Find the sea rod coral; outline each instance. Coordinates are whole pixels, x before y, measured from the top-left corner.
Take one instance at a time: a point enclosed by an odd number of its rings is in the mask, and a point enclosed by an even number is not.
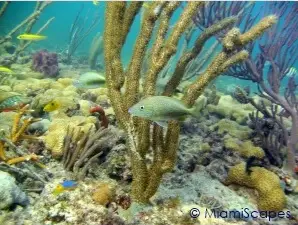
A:
[[[142,6],[142,2],[107,2],[105,26],[104,44],[107,84],[110,98],[117,120],[127,133],[127,139],[133,174],[132,193],[133,199],[138,202],[147,203],[157,190],[161,181],[163,174],[172,170],[175,165],[180,130],[178,122],[171,121],[166,132],[156,124],[150,130],[150,122],[139,118],[131,118],[127,110],[138,101],[138,97],[142,94],[146,97],[155,95],[156,83],[159,73],[176,52],[179,39],[186,30],[198,8],[203,6],[204,2],[188,2],[178,20],[167,37],[171,17],[181,3],[177,2],[153,2],[146,10],[128,68],[124,70],[120,54],[132,24]],[[276,21],[276,16],[268,16],[242,35],[236,28],[230,30],[223,40],[223,50],[218,53],[204,72],[188,87],[183,100],[188,107],[192,107],[205,88],[209,83],[232,65],[247,59],[248,53],[243,47],[260,36],[264,31],[272,26]],[[229,17],[212,25],[199,36],[193,48],[181,56],[173,75],[168,84],[164,95],[171,96],[178,85],[189,62],[199,54],[206,41],[216,33],[228,27],[236,22],[237,18]],[[154,33],[154,26],[157,26],[156,36],[152,46],[149,66],[143,84],[143,94],[139,89],[142,63],[150,40]],[[146,156],[152,148],[153,160],[148,166]],[[124,92],[120,91],[124,86]]]
[[[6,43],[12,40],[13,36],[21,29],[24,29],[24,33],[31,33],[35,24],[46,7],[51,4],[51,1],[42,2],[40,1],[41,2],[36,2],[36,5],[32,13],[6,34],[5,35],[5,36],[0,38],[0,47],[4,45]],[[20,55],[32,42],[33,41],[29,41],[25,42],[21,41],[17,46],[13,54],[4,55],[0,60],[0,64],[9,66],[13,63],[15,63]],[[44,31],[55,18],[56,17],[53,17],[49,19],[44,24],[35,34],[39,34]],[[9,2],[5,2],[2,6],[0,10],[0,17],[4,15],[5,12],[9,6]]]
[[[294,76],[288,76],[291,67],[294,66],[298,58],[298,39],[297,30],[298,16],[297,12],[298,8],[297,4],[286,2],[271,2],[263,13],[268,14],[274,13],[280,16],[280,22],[273,27],[270,31],[257,41],[247,46],[250,53],[254,52],[254,58],[251,53],[250,56],[243,64],[235,65],[228,70],[227,75],[237,77],[241,79],[254,81],[257,84],[260,96],[270,101],[272,104],[281,106],[283,110],[283,115],[288,115],[292,122],[291,129],[289,133],[283,125],[282,117],[275,119],[273,113],[268,113],[264,114],[264,118],[268,118],[273,119],[278,126],[284,131],[284,136],[287,147],[287,169],[292,172],[295,167],[295,154],[297,154],[298,130],[298,116],[297,81]],[[284,91],[282,87],[283,82],[288,83]],[[257,109],[263,113],[265,111],[254,105]]]

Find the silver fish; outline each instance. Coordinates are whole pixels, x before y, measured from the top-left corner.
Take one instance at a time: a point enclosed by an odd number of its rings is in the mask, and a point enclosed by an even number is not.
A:
[[[163,96],[151,96],[153,97],[148,97],[142,100],[131,107],[128,111],[131,115],[143,118],[148,119],[157,123],[163,127],[165,127],[168,121],[172,120],[183,121],[186,116],[190,116],[199,117],[202,109],[206,104],[206,99],[202,98],[193,108],[189,108],[181,101],[177,99],[171,97]]]

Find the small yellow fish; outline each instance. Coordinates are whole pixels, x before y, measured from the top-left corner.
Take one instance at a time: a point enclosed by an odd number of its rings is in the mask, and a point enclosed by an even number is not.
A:
[[[93,5],[98,6],[99,5],[99,1],[97,0],[93,0],[92,3],[93,1]]]
[[[0,66],[0,72],[8,73],[12,73],[14,72],[10,69],[6,67]]]
[[[60,108],[61,105],[59,101],[57,100],[53,100],[51,101],[47,104],[44,106],[43,111],[47,112],[51,112],[57,110],[59,108]]]
[[[52,192],[53,195],[57,195],[61,193],[65,190],[63,186],[60,184],[58,184]]]
[[[43,40],[47,38],[47,36],[45,36],[37,34],[22,34],[18,36],[17,39],[22,40],[32,41],[36,41]]]

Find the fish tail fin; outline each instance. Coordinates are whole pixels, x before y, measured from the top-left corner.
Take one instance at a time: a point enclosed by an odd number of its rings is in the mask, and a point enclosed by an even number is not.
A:
[[[193,108],[192,108],[190,113],[192,113],[190,114],[196,118],[200,118],[201,117],[201,113],[202,111],[205,107],[207,103],[207,101],[206,97],[201,97],[203,98],[198,99],[195,104]]]

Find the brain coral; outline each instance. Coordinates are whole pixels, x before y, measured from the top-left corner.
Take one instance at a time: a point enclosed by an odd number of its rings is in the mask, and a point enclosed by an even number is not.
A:
[[[279,211],[285,208],[286,203],[286,199],[285,194],[281,187],[279,177],[274,173],[264,168],[258,167],[251,167],[252,172],[249,176],[246,172],[246,163],[240,163],[231,168],[229,172],[227,177],[226,184],[232,184],[232,183],[256,189],[258,192],[259,197],[258,200],[258,206],[259,210],[270,211]]]

